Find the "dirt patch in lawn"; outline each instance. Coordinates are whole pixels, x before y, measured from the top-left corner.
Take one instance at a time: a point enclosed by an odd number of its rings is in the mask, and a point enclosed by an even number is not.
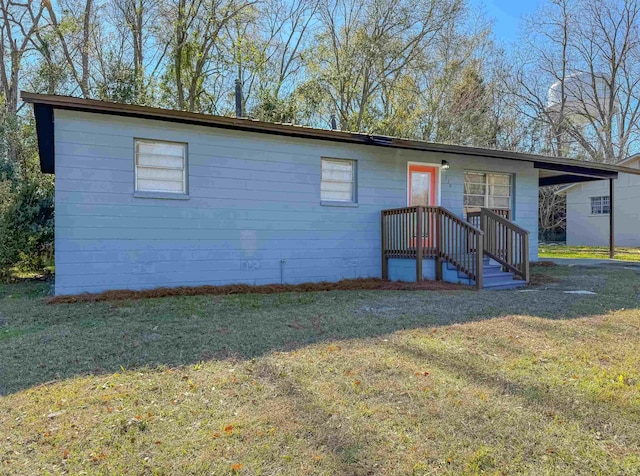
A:
[[[546,274],[540,273],[531,274],[529,284],[529,286],[540,286],[553,283],[557,283],[563,281],[560,278]]]
[[[530,266],[533,267],[539,267],[544,268],[555,267],[559,266],[554,262],[550,261],[537,261],[539,262],[531,263]]]
[[[344,280],[336,282],[327,282],[292,284],[251,285],[241,284],[218,286],[181,287],[173,288],[159,288],[148,290],[135,291],[131,290],[116,290],[99,293],[86,293],[75,295],[63,295],[50,298],[47,302],[51,304],[69,304],[73,303],[130,300],[166,297],[208,295],[264,294],[272,294],[292,292],[322,292],[338,290],[387,290],[410,291],[456,291],[473,289],[467,286],[439,281],[426,281],[419,283],[415,283],[395,281],[387,281],[375,278],[354,279]]]

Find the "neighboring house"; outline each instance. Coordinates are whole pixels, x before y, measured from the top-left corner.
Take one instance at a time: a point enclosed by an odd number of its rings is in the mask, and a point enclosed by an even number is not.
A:
[[[604,181],[574,184],[557,192],[566,195],[566,244],[572,246],[607,246],[609,242],[609,233],[610,195],[609,184]],[[614,229],[616,246],[629,247],[640,247],[640,176],[622,172],[614,183],[615,214]],[[635,170],[640,169],[640,155],[634,155],[618,164]]]
[[[538,186],[543,185],[615,178],[623,168],[548,157],[303,127],[66,97],[23,93],[23,99],[34,104],[42,171],[55,174],[55,294],[195,285],[294,283],[364,277],[388,277],[392,279],[420,279],[428,277],[498,288],[521,284],[528,279],[528,262],[537,260]],[[464,216],[483,230],[469,225]]]

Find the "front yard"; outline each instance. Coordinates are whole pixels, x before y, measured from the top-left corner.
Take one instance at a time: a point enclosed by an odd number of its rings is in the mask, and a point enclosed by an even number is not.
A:
[[[25,283],[0,286],[0,474],[347,474],[640,474],[640,273],[631,269],[534,268],[536,282],[546,284],[520,292],[337,291],[303,294],[180,297],[131,301],[46,305],[47,283]],[[596,295],[566,294],[569,289],[595,291]]]
[[[541,244],[539,247],[539,256],[541,259],[550,258],[568,258],[609,259],[609,247],[573,246],[549,244]],[[619,260],[634,261],[640,261],[640,248],[633,248],[615,247],[615,259]]]

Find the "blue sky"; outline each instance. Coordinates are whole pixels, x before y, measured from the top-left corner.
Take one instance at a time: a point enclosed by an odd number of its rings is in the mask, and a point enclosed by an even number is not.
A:
[[[470,0],[471,5],[483,6],[488,18],[492,20],[494,25],[494,32],[497,39],[507,43],[517,40],[519,32],[522,14],[534,13],[540,1],[536,0]]]

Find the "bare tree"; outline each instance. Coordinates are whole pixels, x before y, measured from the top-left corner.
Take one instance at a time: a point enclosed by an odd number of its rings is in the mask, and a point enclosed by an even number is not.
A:
[[[175,88],[175,107],[191,111],[205,109],[202,104],[208,95],[210,103],[216,101],[207,94],[205,84],[216,72],[223,73],[220,62],[215,61],[215,54],[219,53],[225,27],[245,10],[257,2],[253,0],[172,0],[162,5],[162,9],[165,25],[168,31],[172,31],[172,37],[169,49],[170,62],[167,77],[171,89]]]
[[[146,69],[148,65],[146,61],[148,53],[154,63],[151,71],[155,71],[164,58],[165,51],[155,52],[150,44],[152,40],[151,31],[155,15],[157,15],[157,2],[153,0],[112,0],[112,6],[119,33],[126,40],[131,51],[131,60],[133,71],[136,103],[145,103],[148,86],[146,75]]]
[[[18,164],[20,142],[18,136],[19,89],[24,60],[30,49],[32,40],[40,25],[43,8],[42,4],[35,5],[31,2],[22,3],[10,0],[0,0],[0,12],[3,16],[0,20],[0,78],[3,103],[3,108],[0,114],[3,144],[9,164],[19,166],[23,172],[25,167]]]
[[[20,75],[24,57],[31,45],[32,40],[40,25],[43,9],[43,3],[34,8],[34,2],[18,2],[10,0],[0,0],[0,12],[2,16],[0,27],[0,78],[7,114],[16,114],[18,107],[18,95]]]
[[[362,130],[370,106],[374,97],[383,87],[386,81],[411,68],[427,48],[433,45],[439,31],[446,25],[461,2],[456,0],[446,2],[431,0],[371,0],[363,2],[354,0],[335,0],[322,5],[320,10],[321,28],[316,40],[318,46],[312,62],[308,66],[312,79],[325,94],[339,117],[341,127],[356,130]]]
[[[92,97],[90,81],[91,76],[90,63],[92,47],[91,42],[94,27],[96,22],[95,15],[94,0],[69,0],[71,3],[63,3],[56,5],[49,1],[42,2],[46,9],[49,26],[58,38],[66,65],[80,90],[83,97]],[[62,18],[58,17],[61,9]]]
[[[636,0],[553,0],[545,8],[530,19],[528,25],[528,40],[517,60],[521,65],[514,78],[511,90],[520,104],[523,117],[542,121],[547,124],[549,139],[543,149],[552,153],[601,162],[615,163],[625,158],[638,137],[640,114],[640,36],[637,26],[640,14],[640,3]],[[552,93],[548,89],[555,83]]]

